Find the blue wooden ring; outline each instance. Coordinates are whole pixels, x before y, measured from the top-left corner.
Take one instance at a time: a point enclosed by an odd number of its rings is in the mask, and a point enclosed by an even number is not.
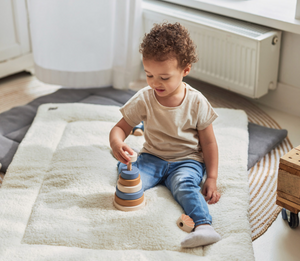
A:
[[[139,174],[139,169],[137,167],[133,166],[132,165],[132,169],[131,171],[127,170],[127,166],[123,166],[121,169],[121,177],[124,179],[128,180],[132,180],[138,178]]]
[[[127,193],[121,192],[116,186],[116,195],[120,198],[126,200],[134,200],[139,198],[142,197],[142,196],[144,192],[143,187],[140,191],[133,193]]]

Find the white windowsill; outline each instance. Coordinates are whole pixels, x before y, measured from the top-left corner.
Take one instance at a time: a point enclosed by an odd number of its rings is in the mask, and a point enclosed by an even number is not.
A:
[[[298,34],[300,34],[300,19],[295,19],[295,16],[297,0],[163,0],[165,1],[183,5],[194,8],[230,17],[254,23]]]

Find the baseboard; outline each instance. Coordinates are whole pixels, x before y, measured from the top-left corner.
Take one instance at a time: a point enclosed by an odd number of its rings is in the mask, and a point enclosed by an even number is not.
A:
[[[300,109],[299,104],[300,92],[300,88],[295,87],[279,82],[278,83],[276,90],[269,90],[268,94],[260,98],[255,100],[256,101],[261,104],[266,105],[272,108],[295,116],[300,117]]]

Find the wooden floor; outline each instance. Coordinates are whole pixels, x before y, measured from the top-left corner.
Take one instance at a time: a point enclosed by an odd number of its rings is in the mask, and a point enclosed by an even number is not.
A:
[[[34,76],[26,72],[22,72],[17,74],[0,79],[0,113],[4,111],[8,110],[16,106],[24,105],[28,103],[36,98],[56,91],[60,86],[46,84],[40,81]]]

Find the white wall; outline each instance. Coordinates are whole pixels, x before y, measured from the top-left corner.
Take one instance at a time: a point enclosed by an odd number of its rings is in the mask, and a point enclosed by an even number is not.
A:
[[[257,100],[258,102],[278,110],[283,111],[296,116],[300,117],[300,35],[292,33],[287,32],[283,32],[282,38],[281,51],[278,80],[278,86],[276,90],[272,91],[270,90],[268,94]]]

